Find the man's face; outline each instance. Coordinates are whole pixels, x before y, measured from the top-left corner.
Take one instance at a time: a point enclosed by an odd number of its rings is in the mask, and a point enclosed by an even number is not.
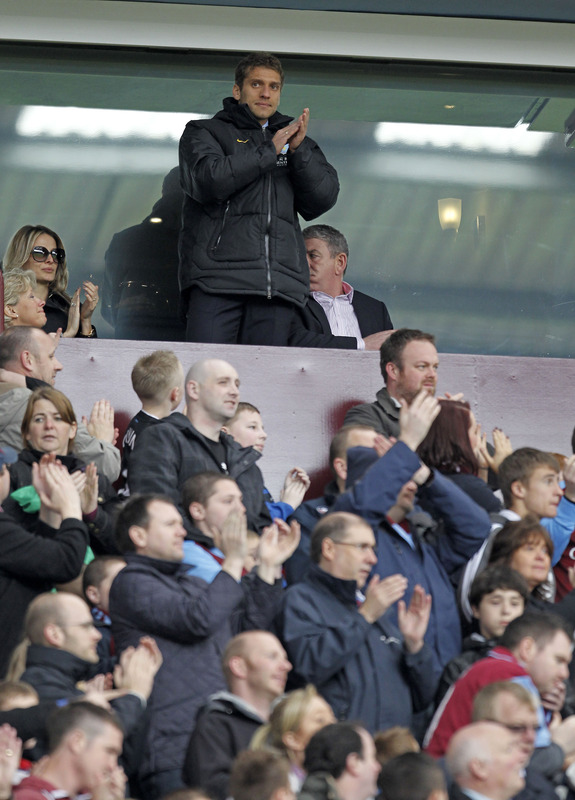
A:
[[[277,638],[271,634],[261,632],[250,637],[250,646],[253,639],[253,645],[244,659],[248,669],[247,676],[247,682],[252,691],[271,700],[281,696],[284,692],[288,673],[293,668],[284,649]]]
[[[328,245],[323,239],[311,238],[305,240],[306,251],[310,274],[310,291],[324,292],[334,297],[342,293],[342,278],[345,265],[345,256],[342,263],[342,254],[331,255]]]
[[[559,484],[559,474],[550,466],[543,465],[536,468],[525,483],[516,480],[512,486],[513,493],[517,493],[527,511],[533,514],[539,518],[556,516],[558,505],[563,495],[563,491]]]
[[[246,104],[253,115],[261,124],[265,123],[276,111],[279,105],[281,89],[281,77],[275,70],[264,67],[253,67],[247,75],[241,88],[236,84],[233,88],[233,97],[241,104]]]
[[[492,756],[489,765],[489,787],[486,791],[487,796],[495,798],[509,798],[518,793],[525,786],[524,769],[528,759],[522,744],[517,741],[517,737],[503,727],[499,731],[494,731],[490,744],[492,749]]]
[[[495,700],[493,717],[493,721],[497,722],[504,726],[515,738],[527,759],[532,755],[535,745],[536,734],[538,727],[538,719],[536,710],[531,706],[519,700],[507,691],[501,691]]]
[[[252,447],[262,454],[267,437],[261,416],[258,412],[252,411],[245,409],[239,413],[234,421],[226,425],[226,429],[235,440],[243,447]]]
[[[396,400],[405,399],[409,405],[423,388],[431,395],[435,394],[437,381],[438,355],[435,346],[427,340],[412,340],[405,346],[401,355],[401,365],[387,364],[387,386],[390,393]]]
[[[99,659],[97,651],[97,645],[101,638],[100,632],[95,628],[93,619],[87,604],[77,596],[70,595],[64,599],[64,623],[61,627],[63,632],[63,640],[62,645],[59,649],[65,650],[85,661],[92,663],[97,663]]]
[[[338,579],[356,581],[359,589],[363,588],[377,560],[375,549],[376,544],[373,531],[370,526],[362,522],[358,521],[349,524],[343,539],[339,543],[330,539],[333,550],[333,558],[328,561],[322,561],[322,568]]]
[[[44,381],[50,385],[54,385],[57,373],[63,368],[61,363],[56,359],[55,355],[57,343],[53,337],[41,330],[35,330],[33,334],[34,343],[33,350],[30,354],[32,363],[31,376]]]
[[[167,561],[183,561],[183,543],[186,534],[181,515],[173,504],[154,499],[148,506],[149,523],[143,534],[142,542],[136,544],[137,552],[149,557]]]
[[[525,603],[523,597],[518,591],[509,589],[497,589],[483,596],[478,606],[473,608],[473,616],[479,620],[480,633],[487,639],[496,638],[501,636],[509,623],[523,613]]]
[[[240,396],[239,391],[240,380],[236,371],[231,365],[224,361],[214,360],[207,365],[205,375],[201,383],[195,383],[197,401],[201,409],[207,417],[214,422],[224,424],[235,415]]]
[[[565,633],[558,631],[552,639],[539,649],[535,645],[533,653],[525,666],[540,694],[544,694],[562,686],[569,676],[569,666],[572,656],[572,644]]]
[[[235,481],[227,480],[222,480],[215,483],[214,492],[208,499],[204,511],[205,516],[204,521],[209,528],[213,538],[216,540],[220,539],[222,528],[230,513],[234,512],[243,516],[246,512],[242,499],[242,493]],[[220,546],[217,540],[215,545]]]
[[[381,765],[377,759],[376,755],[376,751],[373,739],[367,731],[360,729],[359,733],[362,740],[362,746],[363,754],[359,760],[358,781],[356,800],[364,800],[377,796],[379,792],[377,784],[377,779],[381,769]]]
[[[105,723],[102,732],[91,739],[86,739],[83,751],[80,756],[81,760],[82,790],[92,792],[104,784],[118,764],[118,759],[121,754],[123,745],[123,735],[115,726]]]

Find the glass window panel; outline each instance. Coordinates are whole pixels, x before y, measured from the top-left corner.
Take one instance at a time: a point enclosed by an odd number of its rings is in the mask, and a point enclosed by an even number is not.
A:
[[[395,324],[434,330],[442,351],[570,357],[575,299],[571,276],[575,255],[572,215],[575,207],[574,150],[565,144],[565,125],[575,108],[575,83],[569,71],[490,68],[284,57],[287,81],[282,98],[282,111],[296,115],[306,105],[312,112],[310,131],[340,173],[341,191],[337,206],[320,220],[341,229],[349,240],[351,255],[347,278],[359,289],[386,300]],[[0,45],[0,163],[3,171],[0,198],[0,250],[4,250],[13,232],[28,221],[46,224],[59,232],[68,249],[71,290],[91,275],[102,285],[105,253],[114,234],[147,218],[160,197],[163,177],[177,164],[177,142],[186,118],[213,115],[230,92],[237,55],[112,49],[107,47]],[[441,230],[437,202],[444,197],[462,201],[459,230]],[[157,271],[176,283],[177,264],[158,257]],[[114,336],[114,329],[97,314],[95,321],[101,336]]]

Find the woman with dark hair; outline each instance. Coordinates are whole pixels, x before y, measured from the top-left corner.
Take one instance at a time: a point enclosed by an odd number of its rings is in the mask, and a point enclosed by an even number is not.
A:
[[[56,389],[47,386],[38,389],[30,395],[22,423],[22,432],[24,447],[10,470],[10,495],[2,506],[15,521],[28,531],[35,532],[38,519],[39,503],[37,493],[32,484],[32,466],[48,454],[63,464],[71,475],[80,494],[83,519],[88,526],[91,546],[96,553],[117,553],[113,529],[114,518],[113,513],[120,501],[109,481],[98,473],[94,464],[86,464],[71,452],[77,429],[76,417],[69,399]],[[58,527],[60,521],[55,518],[53,527]]]
[[[440,398],[439,403],[441,408],[427,435],[419,447],[417,452],[423,462],[448,477],[489,513],[498,513],[503,506],[481,475],[487,476],[487,468],[480,452],[481,439],[480,428],[467,402]]]
[[[488,564],[502,564],[511,568],[520,573],[527,583],[533,599],[539,599],[547,603],[549,598],[549,591],[545,587],[549,575],[553,553],[553,543],[547,530],[543,527],[535,516],[529,515],[522,519],[506,523],[493,539]]]
[[[97,334],[90,320],[98,302],[98,287],[90,281],[85,281],[82,286],[86,300],[80,305],[80,287],[75,291],[72,297],[67,294],[68,274],[65,249],[62,241],[56,232],[42,225],[25,225],[14,234],[9,244],[3,259],[3,270],[7,274],[16,269],[32,271],[36,277],[37,285],[36,296],[45,302],[44,311],[47,318],[44,330],[50,333],[61,329],[64,337],[94,338]]]

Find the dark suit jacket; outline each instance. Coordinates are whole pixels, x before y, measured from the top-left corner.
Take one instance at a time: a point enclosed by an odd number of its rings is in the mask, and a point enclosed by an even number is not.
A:
[[[320,304],[310,295],[307,305],[302,309],[296,309],[289,340],[289,346],[347,349],[357,349],[357,340],[353,337],[332,335],[326,314]],[[393,325],[386,306],[383,302],[354,289],[353,301],[352,305],[359,323],[360,330],[363,337],[380,331],[393,329]]]

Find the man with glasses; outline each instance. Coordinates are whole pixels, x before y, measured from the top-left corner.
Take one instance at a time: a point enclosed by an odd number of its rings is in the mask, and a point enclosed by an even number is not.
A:
[[[337,719],[360,719],[371,732],[398,725],[411,727],[413,713],[424,709],[432,700],[436,687],[431,652],[423,640],[429,619],[431,599],[419,585],[414,588],[409,607],[401,600],[407,588],[407,579],[398,573],[382,580],[377,576],[368,582],[369,575],[377,561],[374,534],[370,526],[357,516],[347,513],[333,513],[323,518],[313,530],[311,542],[311,568],[304,580],[288,589],[278,620],[280,634],[295,674],[302,682],[313,683],[332,707]],[[398,628],[389,620],[386,611],[398,601]]]
[[[96,675],[98,660],[97,646],[102,634],[95,628],[89,607],[81,598],[66,592],[40,594],[29,606],[24,626],[25,635],[30,641],[26,656],[26,667],[21,679],[35,688],[41,701],[52,700],[62,705],[84,696],[85,692],[77,686],[82,681],[92,700],[97,686],[86,682]],[[120,659],[120,669],[114,674],[116,689],[110,704],[122,722],[127,738],[132,732],[136,740],[156,674],[162,663],[162,658],[154,640],[146,636],[136,648],[132,649]],[[127,772],[132,774],[137,764],[124,763]],[[102,694],[101,703],[106,704],[106,695]],[[139,754],[133,753],[134,762],[139,759]]]

